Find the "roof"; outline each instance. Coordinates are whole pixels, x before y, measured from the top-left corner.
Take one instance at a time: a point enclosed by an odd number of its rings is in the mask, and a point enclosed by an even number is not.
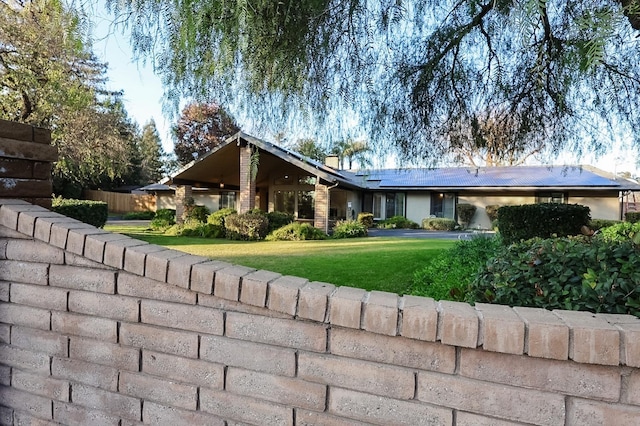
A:
[[[359,181],[361,186],[367,189],[421,189],[425,188],[442,189],[503,189],[507,188],[514,189],[546,188],[553,189],[591,189],[640,190],[640,185],[633,181],[615,176],[606,172],[587,166],[515,166],[511,167],[492,167],[478,168],[458,167],[429,169],[425,168],[417,169],[391,169],[354,172],[353,179]]]

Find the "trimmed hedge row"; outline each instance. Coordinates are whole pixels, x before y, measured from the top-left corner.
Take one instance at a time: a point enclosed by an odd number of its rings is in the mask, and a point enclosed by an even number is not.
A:
[[[99,228],[104,227],[108,217],[108,206],[106,202],[85,200],[69,199],[63,199],[59,197],[52,200],[52,210],[63,215],[76,219]]]
[[[510,206],[503,206],[498,209],[498,224],[501,235],[505,244],[511,244],[522,240],[526,240],[537,237],[544,238],[577,235],[581,233],[581,227],[590,224],[590,207],[574,204],[541,203],[537,204]]]

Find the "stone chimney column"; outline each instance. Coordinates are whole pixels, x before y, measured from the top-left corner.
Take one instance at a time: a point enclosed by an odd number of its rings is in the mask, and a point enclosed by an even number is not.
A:
[[[255,179],[252,179],[251,166],[251,157],[253,153],[251,146],[247,144],[246,146],[240,146],[240,175],[239,179],[240,183],[240,190],[239,199],[240,197],[239,213],[245,213],[255,208],[256,190],[256,186]]]
[[[188,185],[179,185],[176,189],[175,195],[176,213],[176,223],[180,224],[184,223],[185,207],[189,202],[192,197],[192,186]]]

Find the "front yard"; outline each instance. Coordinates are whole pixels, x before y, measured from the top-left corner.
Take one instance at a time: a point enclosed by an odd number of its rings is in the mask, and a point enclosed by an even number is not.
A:
[[[438,253],[453,246],[454,241],[441,240],[373,237],[367,238],[313,241],[300,241],[250,242],[200,238],[167,236],[148,230],[141,226],[126,226],[106,225],[105,229],[114,232],[122,233],[151,243],[190,253],[245,266],[306,278],[312,281],[320,281],[342,286],[347,286],[405,294],[411,285],[414,272],[422,268]]]

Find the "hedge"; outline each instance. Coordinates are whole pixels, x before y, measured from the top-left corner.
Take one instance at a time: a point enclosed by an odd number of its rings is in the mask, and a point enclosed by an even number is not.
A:
[[[102,228],[106,223],[108,216],[108,207],[107,203],[101,201],[97,201],[70,199],[54,198],[52,201],[52,210],[63,215],[76,219],[99,228]]]
[[[626,212],[625,215],[625,221],[634,223],[639,222],[640,222],[640,212]]]
[[[537,204],[510,206],[503,206],[498,209],[498,226],[504,243],[508,245],[522,240],[526,240],[536,237],[544,238],[577,235],[581,233],[581,227],[590,224],[590,207],[574,204],[541,203]]]

